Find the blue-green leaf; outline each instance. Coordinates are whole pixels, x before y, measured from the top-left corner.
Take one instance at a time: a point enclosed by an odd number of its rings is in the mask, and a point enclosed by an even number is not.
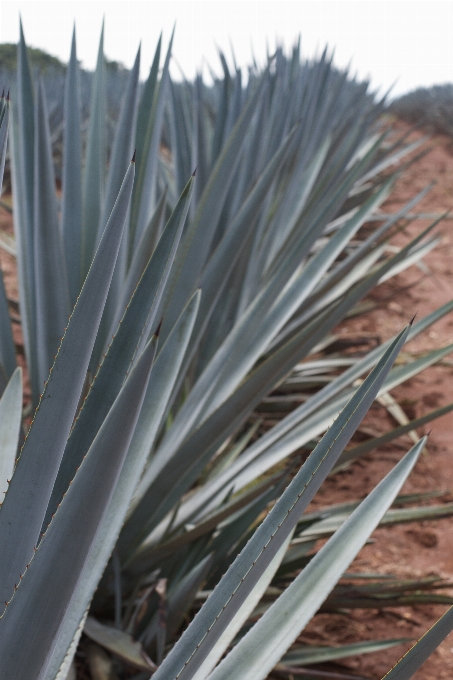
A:
[[[106,515],[106,519],[90,555],[83,575],[74,591],[71,607],[66,611],[56,646],[53,652],[47,675],[43,680],[53,680],[89,604],[102,573],[114,547],[133,494],[144,468],[148,453],[159,424],[189,340],[198,306],[199,294],[198,292],[188,304],[154,363],[150,380],[131,444]]]
[[[36,309],[36,345],[35,349],[38,365],[38,376],[40,384],[44,385],[67,323],[70,311],[69,293],[64,253],[58,218],[55,189],[55,183],[47,107],[43,84],[39,83],[37,90],[37,100],[35,108],[35,148],[34,155],[35,165],[34,178],[34,242]]]
[[[0,579],[1,601],[9,601],[14,591],[14,586],[19,580],[32,556],[39,537],[40,530],[84,383],[89,361],[113,272],[131,196],[134,174],[133,162],[128,170],[119,195],[86,280],[71,317],[22,450],[17,466],[0,511]]]
[[[71,303],[71,307],[74,305],[83,282],[81,278],[82,196],[81,175],[82,171],[81,160],[81,113],[79,73],[79,66],[77,60],[75,26],[72,38],[71,53],[66,75],[64,109],[64,119],[65,123],[64,138],[62,180],[62,226]]]
[[[90,115],[83,185],[83,194],[81,276],[82,282],[89,269],[94,254],[97,236],[102,233],[101,216],[101,208],[104,197],[105,171],[105,90],[106,86],[105,79],[105,62],[103,50],[104,38],[104,24],[101,33],[96,69],[92,89]]]
[[[0,502],[2,501],[7,489],[9,480],[11,479],[15,463],[18,447],[19,434],[22,417],[22,370],[19,366],[14,372],[0,400]]]
[[[52,653],[67,611],[71,607],[74,591],[83,573],[115,489],[126,456],[148,383],[155,353],[155,339],[153,338],[131,372],[74,479],[33,557],[29,563],[0,621],[0,656],[2,660],[2,674],[5,679],[35,680],[45,674],[52,659]],[[11,643],[25,626],[35,632],[28,640],[26,647]]]
[[[239,680],[245,680],[252,677],[257,680],[264,680],[298,636],[323,602],[371,534],[405,482],[426,442],[426,437],[415,446],[376,487],[351,515],[335,534],[280,596],[209,677],[213,680],[224,680],[233,676]]]
[[[425,634],[400,660],[384,677],[382,680],[409,680],[441,643],[453,629],[453,607],[450,607],[447,611]]]
[[[166,103],[169,75],[169,68],[174,32],[173,32],[169,44],[160,82],[154,94],[151,112],[147,113],[149,117],[145,139],[141,151],[142,155],[138,171],[136,191],[134,195],[134,205],[137,201],[136,213],[132,215],[131,223],[130,246],[135,250],[143,232],[150,220],[155,209],[157,178],[157,165],[164,112]]]
[[[140,344],[146,342],[150,332],[155,330],[158,322],[156,316],[182,232],[190,202],[193,180],[191,179],[187,185],[146,268],[126,309],[122,320],[100,367],[72,430],[58,474],[46,515],[46,523],[60,501],[86,452],[89,448],[110,407],[113,403],[121,387],[132,362],[139,352]]]
[[[297,524],[301,516],[357,427],[376,395],[407,336],[409,328],[406,328],[397,338],[342,412],[337,420],[312,453],[242,552],[223,577],[208,600],[160,667],[155,676],[156,680],[191,679],[249,595],[277,552]]]
[[[8,307],[8,303],[4,286],[3,274],[0,269],[0,363],[3,368],[7,379],[11,377],[16,367],[16,359],[14,343]]]

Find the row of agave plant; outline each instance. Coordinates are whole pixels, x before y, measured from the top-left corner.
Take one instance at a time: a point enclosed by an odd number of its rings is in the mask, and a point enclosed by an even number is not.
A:
[[[32,79],[41,79],[45,88],[48,107],[48,116],[54,164],[56,183],[61,183],[62,173],[64,114],[65,65],[57,59],[48,55],[44,51],[27,48]],[[105,123],[107,142],[107,154],[109,153],[121,102],[118,92],[123,92],[124,86],[128,76],[128,70],[116,63],[106,60],[105,79],[105,106],[106,112]],[[93,83],[93,72],[79,68],[80,108],[80,120],[82,141],[85,145],[89,124],[91,91]],[[14,87],[17,70],[17,54],[13,65],[10,53],[10,47],[17,53],[17,46],[10,44],[0,44],[0,83],[8,83]],[[10,158],[7,150],[4,180],[4,190],[11,190],[10,163]]]
[[[128,677],[168,680],[286,677],[305,666],[398,644],[398,639],[316,649],[296,641],[317,610],[376,606],[377,596],[397,605],[401,596],[414,603],[438,584],[437,580],[376,582],[351,589],[339,580],[381,520],[389,523],[452,514],[451,505],[389,509],[418,499],[398,494],[427,440],[421,438],[364,501],[304,513],[327,475],[453,408],[452,404],[361,444],[346,448],[372,401],[453,351],[451,345],[392,367],[402,345],[453,309],[453,300],[364,356],[339,357],[332,347],[336,324],[360,310],[360,302],[375,286],[418,260],[438,243],[431,226],[396,253],[387,244],[404,217],[428,189],[376,230],[362,228],[396,181],[393,165],[415,148],[403,139],[393,141],[378,125],[385,103],[375,101],[365,86],[336,71],[326,53],[315,63],[301,62],[298,46],[288,59],[279,49],[263,71],[251,69],[246,87],[224,64],[224,77],[207,88],[201,80],[174,84],[169,77],[171,41],[161,69],[160,40],[147,82],[139,84],[140,52],[128,78],[109,161],[106,166],[105,75],[102,40],[93,85],[89,130],[82,164],[78,67],[74,37],[66,78],[62,194],[57,197],[45,91],[39,81],[33,86],[22,30],[13,105],[2,99],[0,137],[2,173],[9,125],[22,332],[35,413],[23,438],[21,369],[16,364],[5,291],[0,287],[0,362],[4,382],[0,408],[0,487],[5,494],[0,513],[0,601],[6,603],[0,619],[0,667],[3,680],[59,680],[76,677],[74,657],[83,631],[94,643],[83,648],[93,678]],[[395,680],[408,679],[453,626],[451,609],[386,677]],[[300,405],[269,428],[255,418],[255,409],[276,387],[304,392]],[[160,148],[164,130],[170,153]],[[432,593],[430,602],[451,602]],[[317,551],[318,538],[331,538]]]

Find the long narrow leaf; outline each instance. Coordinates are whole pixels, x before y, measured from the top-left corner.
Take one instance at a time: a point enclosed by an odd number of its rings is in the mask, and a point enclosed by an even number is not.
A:
[[[359,457],[368,453],[376,448],[418,428],[425,424],[446,414],[453,410],[453,403],[434,410],[418,418],[411,421],[407,424],[396,428],[378,437],[375,437],[360,444],[344,452],[340,458],[338,468]]]
[[[156,315],[166,284],[187,215],[194,180],[190,179],[144,272],[109,348],[96,376],[76,421],[67,445],[46,515],[47,522],[60,501],[84,455],[90,446],[110,407],[114,402],[132,362],[138,351],[140,342],[146,342],[148,335],[157,325]]]
[[[89,556],[86,568],[74,591],[71,606],[66,612],[47,673],[43,680],[53,680],[88,607],[101,575],[114,547],[133,494],[144,468],[149,450],[148,445],[152,445],[153,431],[155,435],[189,341],[197,311],[200,293],[196,293],[185,309],[154,363],[150,380],[131,444],[112,498],[106,513],[105,527],[101,527],[101,532]]]
[[[291,539],[290,535],[270,563],[258,581],[251,594],[240,608],[218,641],[194,675],[192,680],[204,680],[215,666],[228,648],[239,631],[255,609],[273,578],[285,554]]]
[[[413,468],[426,441],[426,437],[411,449],[402,461],[391,471],[359,506],[333,537],[317,554],[306,567],[211,675],[211,680],[221,680],[231,677],[232,669],[236,678],[243,680],[252,677],[257,680],[264,680],[315,613],[342,574],[363,546],[385,512],[391,504]]]
[[[63,188],[62,195],[62,228],[68,277],[68,282],[71,300],[71,307],[74,305],[83,282],[81,278],[81,241],[82,209],[82,196],[81,175],[82,171],[81,158],[82,145],[81,138],[81,126],[80,77],[76,49],[76,36],[74,27],[72,39],[71,53],[66,75],[64,109],[64,118],[65,122],[62,179]]]
[[[295,363],[320,341],[331,328],[340,321],[353,302],[361,299],[379,277],[379,272],[391,267],[393,262],[404,256],[402,251],[374,274],[358,285],[334,307],[326,310],[320,316],[294,335],[284,345],[273,352],[265,361],[260,364],[224,404],[197,430],[183,444],[169,467],[161,474],[168,479],[163,484],[162,489],[176,482],[172,481],[174,465],[173,461],[180,460],[185,471],[181,487],[187,490],[223,441],[238,428],[250,411],[269,390],[291,370]],[[347,385],[349,376],[357,369],[359,376],[368,360],[375,361],[389,345],[385,343],[384,348],[377,348],[367,356],[359,366],[352,367],[323,390],[320,400]],[[316,395],[284,420],[285,425],[299,420],[306,409],[311,412],[316,410],[318,400]],[[149,492],[151,505],[156,508],[162,503],[161,509],[155,516],[161,520],[164,515],[165,499],[163,495],[159,502],[160,486],[154,486]],[[442,310],[438,310],[420,323],[419,330],[426,327],[453,307],[453,303],[447,303]],[[207,492],[212,499],[214,485],[221,491],[226,478],[231,473],[228,469],[212,483]],[[206,501],[202,493],[188,500],[187,505],[193,505],[192,499],[204,506]],[[242,463],[248,460],[245,452],[237,462],[242,468]],[[423,232],[417,239],[421,240],[427,232]],[[321,430],[329,426],[329,420]],[[147,518],[152,516],[148,511]],[[191,507],[189,514],[194,511]]]
[[[322,663],[328,661],[340,659],[359,654],[372,653],[382,651],[409,642],[409,638],[403,638],[399,639],[379,640],[373,640],[332,647],[326,646],[318,647],[310,645],[292,650],[283,657],[279,666],[299,666],[307,664]]]
[[[149,116],[149,121],[147,131],[142,150],[143,156],[138,169],[137,188],[134,197],[134,205],[137,200],[136,221],[133,214],[131,224],[131,246],[137,247],[140,238],[154,211],[156,199],[157,164],[162,127],[167,94],[169,75],[169,69],[174,33],[173,31],[170,41],[162,72],[161,80],[153,98],[153,106]]]
[[[230,135],[227,143],[212,172],[211,177],[206,187],[193,220],[189,228],[186,232],[178,254],[173,278],[171,282],[172,290],[171,301],[165,311],[165,317],[162,332],[164,337],[171,328],[189,296],[198,285],[198,281],[210,250],[213,237],[220,215],[240,157],[240,151],[250,124],[251,113],[261,91],[263,80],[244,109],[239,120]]]
[[[453,607],[450,607],[447,611],[425,634],[403,657],[384,677],[383,680],[409,680],[441,643],[453,629]]]
[[[101,237],[103,226],[107,221],[114,204],[131,157],[134,151],[134,145],[138,98],[140,61],[140,49],[139,47],[126,87],[119,117],[116,127],[111,155],[101,218],[97,240]],[[122,298],[124,281],[126,276],[128,260],[129,234],[129,224],[127,223],[110,288],[102,323],[105,333],[109,330],[119,302]],[[102,346],[102,333],[98,343]]]
[[[4,285],[3,274],[0,268],[0,362],[5,374],[5,376],[8,380],[12,375],[17,365],[16,356],[11,324],[8,307],[8,302]]]
[[[138,669],[147,671],[154,670],[154,665],[146,660],[141,644],[131,638],[131,636],[117,629],[102,624],[92,617],[88,617],[84,627],[84,633],[91,639],[110,651],[117,656]]]
[[[262,574],[298,522],[302,513],[309,503],[355,430],[364,414],[371,404],[395,358],[407,336],[409,328],[405,328],[398,337],[346,407],[336,422],[313,452],[245,548],[218,584],[212,595],[156,673],[156,679],[191,678],[214,646],[240,607],[247,599]]]
[[[33,554],[33,550],[38,541],[40,530],[85,379],[86,372],[112,275],[131,196],[135,165],[131,163],[122,186],[121,191],[68,325],[23,448],[14,474],[0,511],[0,577],[1,601],[9,601],[14,591],[14,585],[18,582]]]
[[[85,163],[83,186],[82,242],[81,277],[83,281],[89,269],[94,253],[97,237],[100,227],[102,201],[104,197],[105,168],[105,60],[103,51],[104,37],[104,26],[103,24],[101,34],[92,93],[90,119],[87,144],[87,155]]]
[[[20,39],[18,47],[17,108],[17,119],[12,118],[12,133],[10,138],[12,155],[12,182],[15,199],[14,214],[14,227],[18,251],[18,275],[20,294],[20,307],[25,349],[33,396],[33,404],[37,404],[40,392],[40,388],[34,349],[36,342],[35,275],[34,271],[33,232],[33,182],[34,160],[34,97],[27,51],[22,26],[20,22]]]
[[[43,84],[39,83],[37,94],[37,100],[35,108],[35,143],[34,158],[35,162],[34,203],[34,221],[33,225],[34,239],[36,310],[36,353],[38,364],[38,377],[41,385],[44,385],[64,331],[70,311],[69,293],[65,258],[58,218],[55,190],[55,184],[47,107]]]
[[[0,500],[2,500],[6,491],[14,469],[18,446],[19,433],[22,416],[22,371],[20,367],[14,372],[0,400]]]
[[[155,354],[155,342],[153,338],[148,345],[124,385],[95,440],[46,532],[0,621],[0,655],[2,659],[2,674],[6,680],[14,679],[33,680],[44,675],[52,659],[52,653],[67,610],[71,604],[77,584],[82,575],[94,543],[113,494],[126,456],[148,383]],[[25,626],[36,632],[28,641],[26,649],[11,643]]]

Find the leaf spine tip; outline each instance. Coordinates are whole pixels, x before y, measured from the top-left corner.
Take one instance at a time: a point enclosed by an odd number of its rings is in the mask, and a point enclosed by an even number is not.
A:
[[[409,323],[409,324],[411,327],[418,313],[418,311],[417,311],[412,318]]]
[[[133,157],[132,158],[131,162],[134,163],[135,163],[136,155],[136,149],[134,149]]]
[[[158,325],[154,335],[155,335],[156,338],[158,338],[160,333],[163,320],[163,317],[162,317]]]
[[[196,176],[197,168],[196,166],[192,174],[192,177],[195,177]]]
[[[7,101],[10,101],[10,88],[8,88],[7,96],[6,100],[7,98]]]

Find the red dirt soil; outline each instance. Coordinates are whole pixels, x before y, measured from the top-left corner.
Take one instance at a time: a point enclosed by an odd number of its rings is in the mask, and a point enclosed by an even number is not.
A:
[[[430,272],[426,275],[415,265],[378,287],[370,297],[378,305],[374,311],[343,323],[337,331],[342,337],[369,336],[384,341],[400,330],[416,312],[420,319],[453,297],[453,220],[443,220],[435,230],[442,242],[423,259]],[[410,578],[435,574],[452,581],[452,590],[442,591],[453,595],[453,517],[433,521],[384,527],[377,530],[373,536],[374,543],[363,548],[349,571],[389,574]],[[419,638],[448,607],[438,605],[427,607],[411,607],[389,608],[384,611],[372,610],[352,610],[348,616],[326,614],[316,615],[301,639],[313,644],[344,643],[377,638]],[[453,141],[448,137],[437,135],[428,142],[433,151],[412,165],[397,182],[391,196],[380,209],[386,213],[396,212],[433,180],[437,184],[411,212],[424,213],[442,213],[453,209]],[[412,445],[410,437],[403,437],[398,442],[378,449],[343,472],[326,480],[315,501],[318,506],[347,501],[367,494]],[[401,493],[414,493],[436,490],[453,491],[453,411],[427,426],[421,435],[432,429],[426,452],[422,456]],[[442,366],[432,367],[393,391],[393,395],[411,419],[453,401],[453,358],[449,356]],[[381,678],[411,645],[407,644],[377,653],[348,658],[342,665],[344,669],[376,680]],[[453,633],[444,642],[414,676],[414,680],[444,680],[453,678]],[[422,354],[453,342],[453,315],[451,313],[404,347],[404,351]],[[377,404],[370,412],[366,425],[381,434],[398,424]],[[416,220],[394,240],[395,245],[401,246],[429,225],[430,221]],[[405,124],[398,122],[393,127],[399,134],[409,129]],[[452,502],[451,494],[435,502]],[[410,136],[415,139],[423,134],[416,132]]]
[[[427,276],[414,266],[379,287],[371,296],[377,307],[371,312],[342,324],[337,331],[341,337],[372,337],[384,341],[400,330],[417,311],[420,319],[453,297],[453,220],[445,220],[436,228],[443,241],[423,260],[429,269]],[[373,533],[374,544],[365,546],[349,571],[388,574],[411,578],[435,574],[452,581],[452,590],[442,591],[453,595],[453,517],[430,522],[384,527]],[[414,607],[408,606],[383,610],[352,610],[350,614],[317,614],[299,639],[314,644],[341,644],[376,638],[418,638],[446,610],[446,606]],[[440,213],[453,209],[453,143],[450,138],[438,135],[430,139],[431,153],[412,165],[398,181],[390,198],[380,210],[394,213],[430,182],[435,181],[436,185],[414,210],[418,212]],[[404,437],[394,444],[381,448],[325,482],[314,503],[318,507],[363,497],[368,493],[411,445],[410,438]],[[434,422],[426,453],[420,460],[401,493],[411,493],[435,490],[453,491],[453,412]],[[448,357],[452,364],[432,367],[392,392],[411,419],[453,401],[453,357]],[[351,657],[334,667],[377,680],[386,673],[410,644],[374,654]],[[416,675],[413,680],[445,680],[453,677],[453,635],[450,635]],[[453,343],[453,313],[406,346],[405,351],[421,353]],[[14,258],[0,249],[0,263],[3,270],[8,298],[18,301],[18,293]],[[376,406],[371,411],[366,424],[377,432],[384,432],[396,424],[382,407]],[[428,226],[428,221],[416,220],[394,242],[399,246]],[[12,233],[12,217],[0,207],[0,229]],[[14,336],[19,352],[23,352],[20,325],[13,323]],[[404,123],[396,122],[394,128],[399,134],[408,129]],[[29,390],[25,384],[24,404],[29,401]],[[452,502],[451,495],[434,502]],[[420,137],[422,133],[414,132],[412,138]]]

